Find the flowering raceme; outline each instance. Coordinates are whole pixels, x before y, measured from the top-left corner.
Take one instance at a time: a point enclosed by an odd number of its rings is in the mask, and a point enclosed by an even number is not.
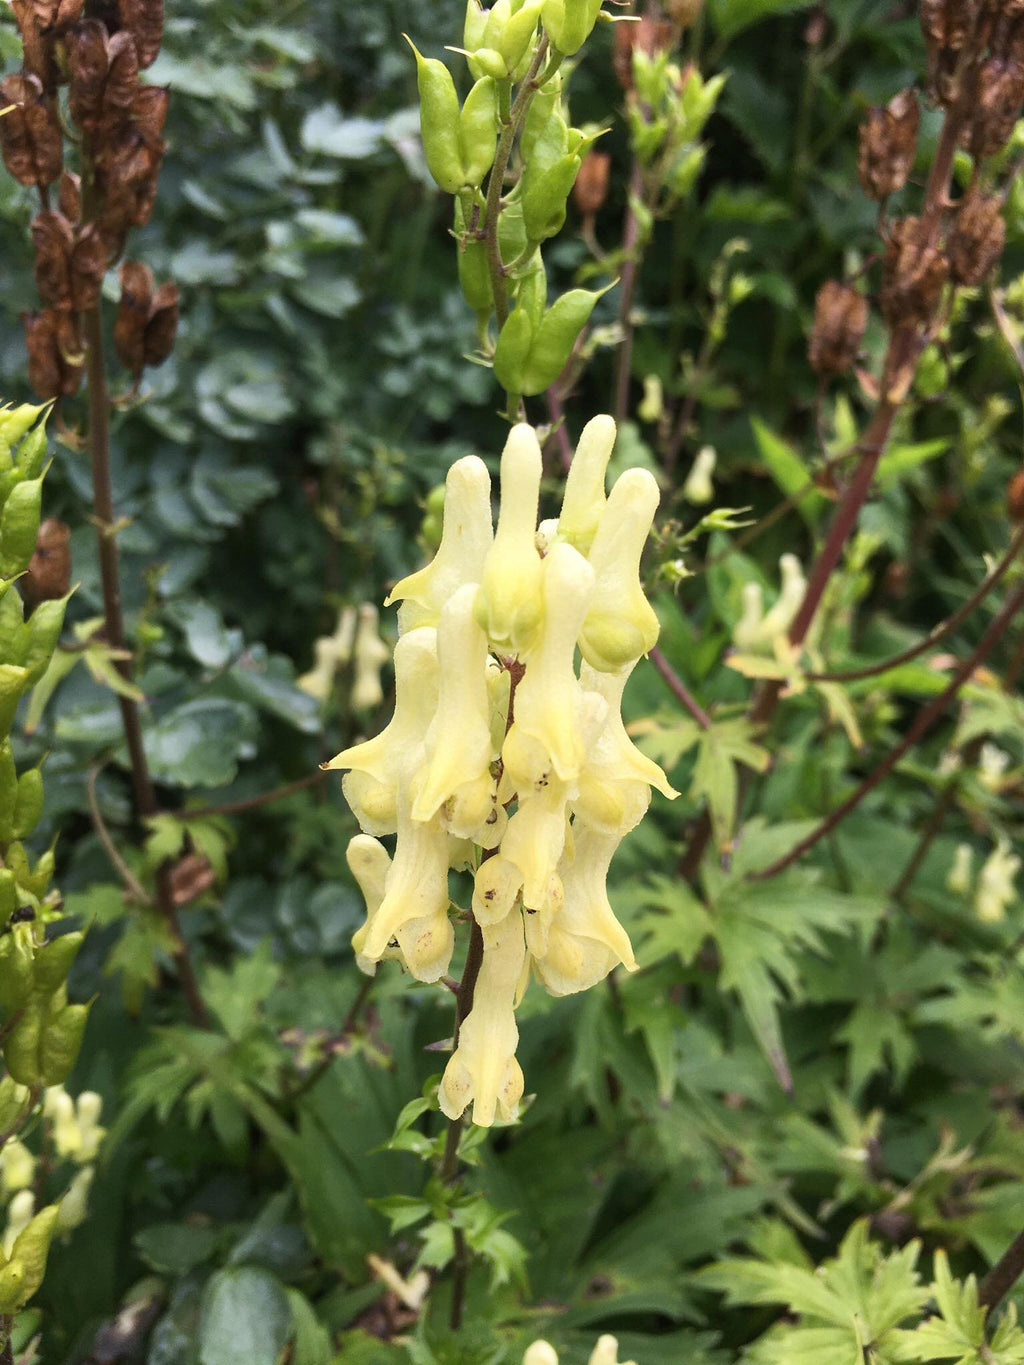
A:
[[[442,538],[433,562],[398,583],[387,602],[399,601],[399,637],[394,656],[396,698],[393,719],[382,733],[337,755],[327,767],[347,770],[342,788],[364,832],[351,840],[347,859],[366,901],[367,918],[352,940],[360,969],[372,973],[383,958],[397,958],[416,979],[433,983],[446,974],[455,944],[447,882],[451,868],[470,869],[474,876],[472,914],[483,948],[471,1009],[462,1024],[440,1086],[439,1107],[455,1120],[471,1105],[475,1124],[514,1120],[523,1091],[515,1011],[532,973],[553,996],[586,990],[619,965],[636,970],[632,947],[609,902],[605,878],[618,844],[643,819],[653,787],[674,798],[662,769],[635,749],[624,727],[619,706],[629,674],[657,640],[658,621],[640,586],[640,560],[659,500],[656,480],[645,469],[626,470],[606,497],[605,475],[615,438],[615,423],[603,415],[585,427],[570,470],[559,519],[537,525],[542,460],[536,433],[525,423],[513,427],[500,460],[501,500],[496,529],[492,525],[490,476],[476,455],[456,461],[447,476]],[[393,858],[378,840],[397,834]]]

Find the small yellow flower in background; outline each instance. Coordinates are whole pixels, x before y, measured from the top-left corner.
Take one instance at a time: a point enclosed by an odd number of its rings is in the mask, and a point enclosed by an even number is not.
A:
[[[653,423],[659,421],[664,411],[664,403],[663,388],[660,378],[656,375],[646,375],[643,382],[643,396],[637,408],[637,414],[641,421]]]
[[[733,643],[740,652],[771,653],[775,641],[786,635],[803,601],[806,590],[806,580],[801,563],[795,554],[788,553],[781,556],[779,563],[781,584],[779,594],[771,608],[765,614],[761,584],[749,581],[743,588],[741,617],[733,628]]]
[[[608,1333],[600,1337],[589,1358],[588,1365],[637,1365],[634,1361],[619,1362],[617,1339]],[[528,1347],[523,1357],[522,1365],[559,1365],[559,1358],[557,1353],[549,1343],[543,1340],[537,1340]]]
[[[982,786],[994,793],[999,792],[1003,784],[1003,779],[1010,764],[1010,754],[990,742],[984,742],[979,753],[978,778]]]
[[[12,1193],[32,1186],[35,1175],[36,1159],[26,1146],[16,1138],[8,1139],[0,1151],[0,1171],[5,1192]]]
[[[699,450],[683,487],[683,497],[693,505],[703,505],[712,501],[714,494],[713,477],[718,455],[712,446],[704,446]]]
[[[77,1172],[60,1202],[56,1225],[56,1230],[60,1233],[67,1233],[84,1224],[88,1211],[88,1200],[95,1173],[94,1165],[85,1165]]]
[[[1004,919],[1008,907],[1016,900],[1015,878],[1021,866],[1021,858],[1011,852],[1009,842],[1002,838],[981,868],[974,903],[975,912],[979,920],[990,923],[998,922]]]
[[[296,680],[296,685],[322,703],[329,698],[337,670],[350,660],[352,653],[356,628],[356,609],[349,605],[341,611],[335,631],[333,635],[317,639],[314,645],[314,668]]]
[[[390,657],[391,652],[379,635],[379,611],[373,604],[365,603],[359,607],[353,654],[355,672],[350,701],[354,710],[370,710],[380,705],[383,700],[383,691],[381,683],[381,670]]]
[[[639,564],[660,496],[656,481],[646,470],[626,470],[606,496],[606,472],[615,439],[615,423],[604,415],[587,424],[568,474],[561,513],[538,526],[541,454],[535,431],[522,423],[511,430],[500,461],[501,498],[496,531],[492,529],[489,476],[477,456],[458,461],[448,473],[440,544],[432,564],[398,582],[388,601],[400,601],[395,714],[382,734],[348,748],[325,766],[347,770],[342,787],[363,831],[350,842],[347,861],[366,901],[367,918],[353,938],[358,966],[371,974],[380,960],[396,957],[417,980],[435,982],[447,972],[454,946],[447,877],[452,867],[473,872],[472,914],[483,952],[471,1008],[460,1028],[438,1092],[441,1111],[454,1120],[470,1109],[477,1125],[514,1121],[523,1092],[515,1010],[532,976],[556,996],[588,989],[619,965],[635,970],[632,947],[610,904],[605,883],[620,840],[644,817],[653,786],[670,799],[676,795],[659,767],[637,751],[620,716],[623,691],[636,662],[656,643],[659,623],[642,590]],[[614,1340],[595,1348],[594,1365],[617,1365]],[[534,1365],[554,1357],[546,1343],[535,1343]],[[393,858],[377,839],[397,833]]]
[[[946,880],[946,886],[949,891],[955,894],[964,895],[969,891],[972,880],[973,852],[971,845],[967,843],[960,843],[955,850],[954,859]]]
[[[5,1256],[10,1257],[18,1237],[30,1223],[35,1213],[35,1196],[31,1189],[23,1189],[15,1193],[9,1204],[7,1212],[7,1220],[2,1243]]]

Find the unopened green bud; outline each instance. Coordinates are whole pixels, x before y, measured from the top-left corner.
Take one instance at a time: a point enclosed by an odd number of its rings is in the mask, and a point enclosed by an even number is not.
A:
[[[544,26],[554,47],[565,56],[572,56],[577,52],[592,31],[601,7],[601,0],[544,0],[542,15]]]
[[[567,201],[582,164],[578,155],[565,155],[537,177],[525,176],[522,197],[523,217],[528,239],[539,242],[557,234],[565,223]]]
[[[12,836],[16,839],[24,839],[33,831],[43,812],[44,793],[41,769],[36,767],[21,774],[18,780],[15,806],[13,815]]]
[[[459,141],[461,152],[462,184],[474,187],[481,185],[493,163],[497,144],[497,92],[495,82],[491,77],[495,73],[490,73],[473,84],[459,115]]]
[[[417,64],[417,80],[420,103],[420,125],[424,153],[429,171],[440,189],[455,195],[466,183],[463,169],[459,103],[452,76],[447,67],[437,59],[425,59],[409,39]]]

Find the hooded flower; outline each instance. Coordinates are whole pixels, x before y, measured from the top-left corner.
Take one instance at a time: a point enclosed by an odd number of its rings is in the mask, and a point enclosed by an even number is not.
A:
[[[468,456],[453,463],[446,478],[442,538],[435,557],[430,564],[397,583],[384,604],[403,601],[399,614],[399,625],[403,633],[424,625],[436,625],[446,602],[464,583],[480,583],[484,562],[493,540],[490,498],[491,482],[485,464],[476,456]]]
[[[639,575],[640,558],[661,496],[654,476],[644,469],[629,469],[617,479],[604,510],[588,557],[595,576],[595,592],[578,641],[585,659],[597,670],[614,671],[648,653],[658,639],[659,622],[643,591]]]
[[[593,418],[583,429],[568,472],[561,510],[557,523],[557,534],[584,555],[589,554],[606,503],[605,484],[606,471],[616,437],[616,426],[611,416],[604,415]]]
[[[438,694],[438,671],[436,633],[432,628],[422,627],[402,636],[396,644],[394,658],[396,693],[395,711],[389,725],[377,736],[344,750],[324,766],[329,769],[352,769],[343,781],[343,791],[363,830],[369,834],[383,835],[395,832],[398,822],[397,795],[400,778],[415,768],[421,760],[423,741],[436,710]]]
[[[441,1111],[450,1119],[458,1119],[472,1101],[474,1123],[489,1127],[496,1117],[505,1122],[514,1121],[524,1087],[523,1075],[515,1054],[518,1038],[514,1009],[516,995],[525,960],[525,944],[521,912],[516,908],[501,923],[483,928],[483,959],[475,990],[473,1007],[461,1026],[457,1046],[446,1067],[438,1094]]]
[[[503,451],[500,468],[501,499],[496,534],[484,562],[481,582],[482,590],[476,604],[477,618],[497,653],[523,656],[533,647],[541,627],[543,608],[541,592],[541,562],[535,543],[542,461],[540,448],[533,428],[523,423],[512,428]]]

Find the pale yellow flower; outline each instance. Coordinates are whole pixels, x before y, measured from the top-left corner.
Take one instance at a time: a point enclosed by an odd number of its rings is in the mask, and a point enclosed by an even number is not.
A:
[[[507,1123],[515,1119],[524,1087],[523,1075],[515,1054],[518,1038],[514,1009],[516,993],[526,958],[522,914],[516,908],[499,924],[482,928],[484,951],[472,1009],[461,1025],[457,1046],[444,1071],[438,1095],[440,1109],[449,1119],[458,1119],[472,1102],[472,1120],[478,1126],[489,1127],[496,1118]]]
[[[477,619],[498,653],[523,656],[533,647],[540,629],[543,612],[541,590],[541,561],[535,543],[542,461],[540,448],[533,427],[520,423],[511,429],[500,462],[500,508],[494,540],[485,558],[481,579],[482,592],[477,600]]]
[[[557,525],[558,536],[583,554],[589,554],[606,503],[605,484],[606,472],[616,437],[615,421],[609,416],[603,415],[592,419],[583,429],[567,475],[561,510]]]
[[[578,640],[584,656],[596,669],[614,671],[648,653],[657,641],[659,630],[658,618],[645,597],[639,575],[640,560],[661,495],[653,475],[644,469],[631,469],[622,474],[612,488],[588,557],[596,578],[592,602]]]
[[[398,582],[384,603],[404,602],[399,611],[399,625],[403,633],[422,625],[436,625],[444,605],[456,590],[464,584],[480,582],[486,557],[493,541],[490,477],[482,460],[476,456],[467,456],[451,465],[446,478],[442,538],[435,556],[430,564]]]
[[[693,505],[705,505],[713,499],[714,491],[712,477],[716,466],[717,456],[715,449],[710,446],[704,446],[698,452],[683,487],[683,497]]]
[[[379,635],[379,613],[376,607],[368,602],[359,606],[358,623],[353,650],[355,671],[350,700],[352,707],[357,710],[370,710],[380,705],[383,700],[381,673],[383,665],[390,658],[391,652]]]
[[[412,815],[415,820],[429,820],[439,812],[442,824],[457,837],[469,838],[484,847],[491,847],[500,828],[497,812],[495,783],[490,770],[493,757],[490,706],[487,682],[487,638],[474,618],[474,603],[479,589],[474,585],[463,585],[445,604],[438,627],[439,696],[436,712],[427,733],[425,762],[414,777]]]
[[[541,950],[530,940],[535,971],[549,992],[557,997],[591,988],[620,963],[630,971],[636,970],[637,965],[629,938],[614,914],[608,898],[606,880],[610,864],[621,838],[600,833],[577,824],[574,828],[575,856],[560,867],[564,901],[549,927],[546,946]],[[528,920],[527,933],[530,939],[530,925]]]

